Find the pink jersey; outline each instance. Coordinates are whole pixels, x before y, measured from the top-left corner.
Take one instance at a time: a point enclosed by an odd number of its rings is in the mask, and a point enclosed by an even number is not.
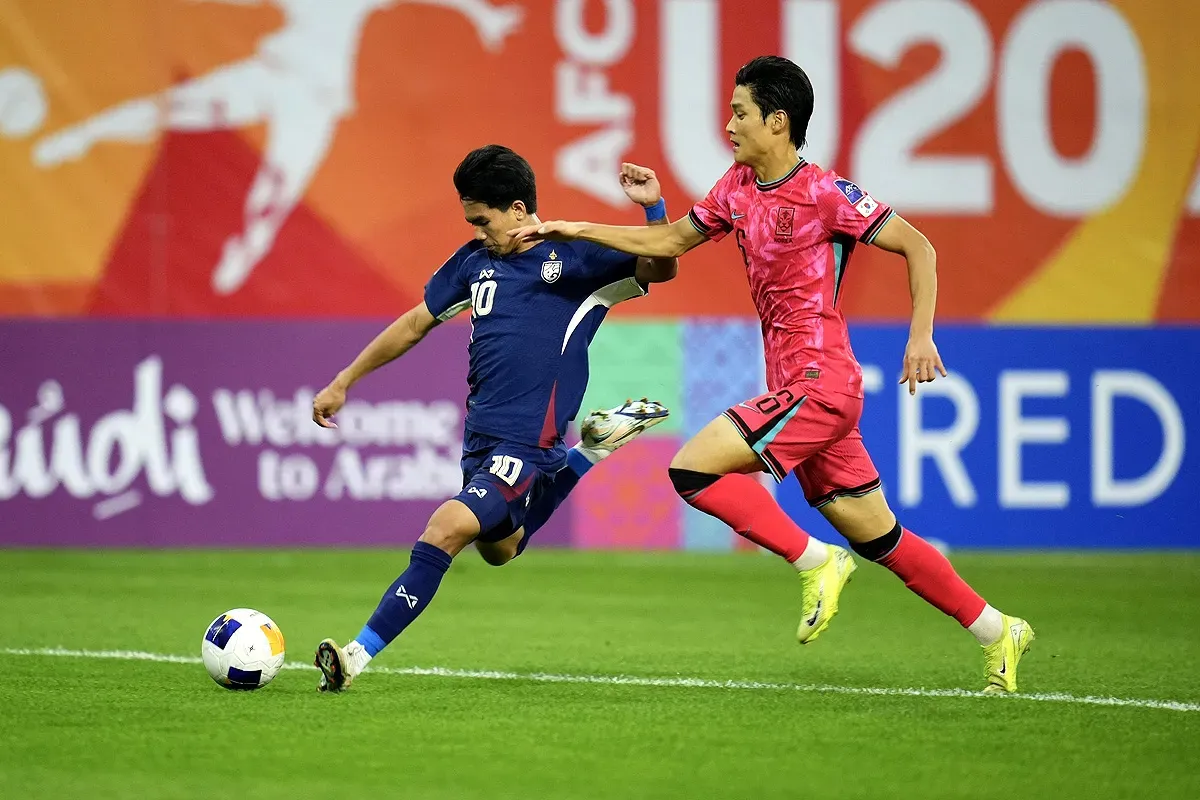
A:
[[[846,322],[838,306],[845,270],[857,240],[869,244],[895,212],[850,181],[802,160],[789,174],[769,184],[759,183],[751,167],[735,163],[689,215],[694,228],[716,242],[732,231],[745,262],[751,293],[762,323],[768,386],[773,392],[799,381],[818,383],[827,390],[862,397],[862,373],[851,349]]]

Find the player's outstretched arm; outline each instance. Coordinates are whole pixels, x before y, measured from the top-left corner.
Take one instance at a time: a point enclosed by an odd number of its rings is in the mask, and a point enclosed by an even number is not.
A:
[[[418,343],[438,323],[423,301],[405,313],[380,333],[361,352],[347,368],[343,369],[313,400],[313,421],[323,427],[337,427],[330,418],[336,414],[345,403],[347,391],[364,376],[401,356]]]
[[[603,225],[587,222],[550,221],[536,225],[527,226],[510,231],[510,235],[524,240],[588,241],[633,255],[649,258],[677,258],[708,240],[691,224],[688,218],[684,217],[671,224],[644,227]]]
[[[627,162],[622,164],[619,179],[620,184],[627,197],[645,209],[648,226],[663,226],[671,224],[666,215],[666,206],[662,196],[661,185],[654,171],[648,168]],[[635,276],[640,283],[645,284],[669,281],[678,274],[678,259],[673,257],[663,258],[647,258],[643,257],[638,259]]]
[[[933,332],[937,290],[936,253],[932,245],[922,233],[898,215],[894,215],[877,234],[872,243],[881,248],[904,256],[907,263],[912,309],[910,334],[904,357],[902,373],[898,383],[908,383],[910,395],[915,393],[917,384],[933,381],[939,371],[942,376],[948,375],[933,340]]]

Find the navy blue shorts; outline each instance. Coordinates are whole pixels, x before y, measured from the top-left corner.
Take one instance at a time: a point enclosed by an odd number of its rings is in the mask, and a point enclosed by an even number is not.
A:
[[[463,489],[455,498],[469,507],[479,521],[481,528],[479,541],[492,542],[503,540],[522,527],[528,506],[552,484],[556,473],[566,466],[567,448],[560,442],[555,448],[543,449],[482,434],[465,431],[461,464],[463,475]]]

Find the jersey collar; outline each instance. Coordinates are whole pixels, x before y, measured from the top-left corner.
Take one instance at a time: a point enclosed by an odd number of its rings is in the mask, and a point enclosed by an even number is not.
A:
[[[764,183],[756,179],[756,185],[759,190],[766,191],[770,191],[782,185],[792,178],[800,169],[807,165],[805,159],[801,158],[796,165],[783,176],[775,180],[768,183]]]

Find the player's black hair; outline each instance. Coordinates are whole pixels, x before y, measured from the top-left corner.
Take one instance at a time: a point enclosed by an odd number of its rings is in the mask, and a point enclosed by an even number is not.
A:
[[[782,110],[789,117],[791,139],[798,149],[805,145],[807,131],[814,107],[814,91],[807,75],[801,67],[786,58],[768,55],[755,58],[741,67],[735,77],[735,85],[746,87],[755,103],[761,110],[764,122],[770,114]]]
[[[529,163],[521,156],[508,147],[492,144],[471,151],[456,168],[453,178],[454,185],[461,199],[482,203],[491,208],[506,211],[517,201],[522,201],[530,214],[537,214],[537,204],[535,175]]]

